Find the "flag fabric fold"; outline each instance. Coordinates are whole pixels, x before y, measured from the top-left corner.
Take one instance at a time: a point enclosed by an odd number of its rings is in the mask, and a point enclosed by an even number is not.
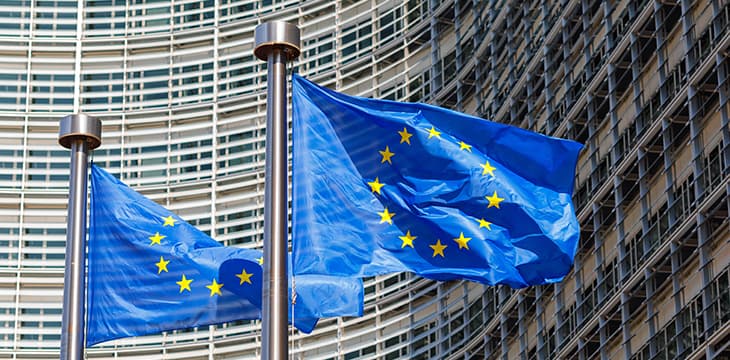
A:
[[[293,259],[295,274],[322,274],[344,276],[370,276],[406,270],[436,280],[466,279],[488,284],[505,284],[516,288],[559,281],[571,269],[580,233],[571,199],[577,159],[582,146],[576,142],[554,138],[429,105],[351,97],[316,85],[295,74],[293,78]]]
[[[145,335],[165,331],[261,317],[262,253],[256,250],[223,246],[163,207],[137,193],[99,167],[92,165],[90,227],[88,249],[87,346],[122,337]],[[362,314],[363,291],[361,279],[311,275],[297,276],[296,303],[293,310],[295,326],[305,332],[311,332],[321,316],[358,316]],[[317,298],[334,290],[340,296],[324,299]]]

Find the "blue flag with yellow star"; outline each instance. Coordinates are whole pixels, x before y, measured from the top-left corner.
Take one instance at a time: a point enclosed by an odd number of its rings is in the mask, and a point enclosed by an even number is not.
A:
[[[325,274],[345,276],[370,276],[406,270],[436,280],[466,279],[492,285],[505,284],[516,288],[559,281],[568,273],[572,265],[579,237],[579,227],[571,200],[577,159],[582,146],[576,142],[554,138],[429,105],[352,97],[321,87],[294,74],[293,81],[293,260],[296,274]]]
[[[88,249],[87,332],[86,340],[87,346],[114,339],[246,319],[261,319],[263,254],[257,250],[228,247],[222,245],[166,209],[136,192],[100,168],[92,165],[90,225]],[[296,277],[294,309],[295,326],[304,332],[311,332],[319,317],[350,316],[361,316],[363,304],[362,280],[318,275],[304,275]]]

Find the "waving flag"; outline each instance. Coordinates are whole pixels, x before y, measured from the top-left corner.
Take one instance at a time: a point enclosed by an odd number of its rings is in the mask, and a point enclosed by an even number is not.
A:
[[[87,331],[87,346],[122,337],[144,335],[169,330],[193,327],[244,319],[257,319],[261,318],[262,253],[257,250],[228,247],[223,246],[161,206],[137,193],[97,166],[92,166],[92,181],[89,250],[88,254]],[[362,312],[363,291],[362,280],[314,275],[297,277],[296,303],[294,307],[295,325],[304,332],[311,332],[320,316],[360,316]]]
[[[582,146],[576,142],[553,138],[433,106],[352,97],[323,88],[295,75],[293,81],[293,252],[295,273],[349,276],[369,276],[402,271],[410,271],[436,280],[467,279],[488,284],[506,284],[516,288],[560,281],[571,269],[579,237],[579,229],[571,199],[577,158]]]

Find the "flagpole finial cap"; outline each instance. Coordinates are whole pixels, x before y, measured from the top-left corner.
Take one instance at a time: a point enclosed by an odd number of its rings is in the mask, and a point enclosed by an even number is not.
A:
[[[282,21],[271,21],[258,25],[255,29],[255,47],[254,52],[255,56],[262,60],[266,61],[273,50],[279,49],[283,51],[289,61],[293,60],[299,56],[300,52],[300,30],[296,25]]]
[[[58,141],[60,145],[68,149],[72,148],[72,143],[80,138],[87,141],[90,151],[101,145],[101,121],[94,117],[83,114],[68,115],[61,119],[59,129],[59,136]]]

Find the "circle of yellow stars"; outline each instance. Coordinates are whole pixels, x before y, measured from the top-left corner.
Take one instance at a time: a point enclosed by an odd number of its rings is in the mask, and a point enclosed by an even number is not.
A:
[[[387,144],[384,149],[379,151],[381,164],[386,163],[393,166],[393,159],[396,154]],[[435,241],[437,242],[427,245],[433,250],[432,257],[438,256],[445,258],[445,250],[449,246],[442,243],[440,238]],[[491,195],[485,195],[485,199],[488,201],[487,208],[493,208],[500,209],[500,203],[506,199],[499,196],[498,192],[494,191]],[[469,242],[473,239],[464,234],[464,232],[460,232],[459,236],[452,240],[458,245],[459,250],[470,251]],[[407,247],[414,248],[414,241],[419,238],[412,234],[408,228],[405,235],[399,237],[402,249]],[[497,178],[494,171],[499,170],[487,160],[482,164],[480,164],[482,176],[489,176],[493,179]],[[378,195],[382,195],[382,189],[387,184],[380,182],[379,177],[375,177],[373,181],[367,182],[371,192]],[[379,223],[386,223],[393,226],[393,218],[395,214],[385,207],[383,211],[377,213],[380,217]],[[444,140],[441,136],[442,132],[431,126],[432,127],[423,129],[428,135],[426,141],[435,141]],[[411,145],[411,139],[414,134],[409,132],[407,127],[403,127],[403,129],[397,132],[400,137],[399,144]],[[488,221],[483,218],[477,219],[479,229],[483,228],[490,232],[493,223]],[[472,152],[472,145],[468,144],[460,140],[456,143],[461,151]],[[240,276],[242,285],[244,279]]]
[[[194,280],[183,273],[181,279],[175,282],[179,288],[180,295],[183,291],[192,292],[192,288],[191,285]],[[209,291],[210,297],[216,296],[222,296],[221,290],[225,284],[219,283],[214,277],[211,282],[205,286]],[[157,268],[157,273],[158,275],[164,272],[169,272],[168,267],[171,261],[163,256],[160,256],[158,262],[154,264]],[[242,286],[245,284],[252,284],[253,273],[249,273],[244,269],[242,269],[241,273],[234,275],[240,279],[239,285]],[[150,241],[149,246],[159,245],[163,245],[163,240],[168,237],[159,233],[161,232],[155,232],[155,234],[148,237]],[[171,216],[161,218],[163,222],[162,227],[174,227],[178,220]],[[259,265],[263,265],[263,256],[257,259],[256,259]]]

